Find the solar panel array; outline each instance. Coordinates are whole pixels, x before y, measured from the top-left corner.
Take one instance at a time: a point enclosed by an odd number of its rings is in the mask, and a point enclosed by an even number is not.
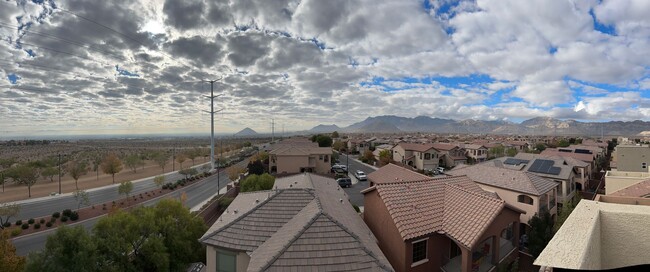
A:
[[[554,161],[548,160],[536,159],[533,163],[528,169],[528,171],[533,172],[545,174],[557,175],[561,173],[561,168],[559,167],[554,167]]]
[[[529,160],[525,160],[513,158],[507,158],[503,163],[503,164],[510,165],[518,165],[523,163],[526,164],[530,161]]]
[[[581,149],[575,149],[574,153],[575,151],[575,153],[586,154],[592,154],[592,151],[591,150]]]

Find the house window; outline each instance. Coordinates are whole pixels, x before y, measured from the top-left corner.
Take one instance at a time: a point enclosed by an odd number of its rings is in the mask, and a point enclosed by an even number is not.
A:
[[[427,153],[425,153],[424,158],[426,160],[432,159],[431,158],[431,154]]]
[[[450,252],[449,259],[452,259],[456,257],[461,255],[462,253],[461,249],[460,248],[455,242],[451,241],[450,242]]]
[[[324,162],[329,162],[329,157],[330,156],[326,155],[324,157]]]
[[[647,163],[643,162],[645,163],[642,163],[642,169],[646,169],[647,167]]]
[[[413,250],[412,255],[412,263],[415,265],[422,263],[427,261],[427,239],[422,240],[418,241],[412,243]]]
[[[323,155],[319,155],[319,160],[323,160]]]
[[[532,205],[533,205],[533,200],[530,196],[524,195],[519,195],[518,198],[518,202],[527,204]]]
[[[236,256],[233,254],[229,254],[224,252],[218,251],[217,252],[217,272],[236,272]]]

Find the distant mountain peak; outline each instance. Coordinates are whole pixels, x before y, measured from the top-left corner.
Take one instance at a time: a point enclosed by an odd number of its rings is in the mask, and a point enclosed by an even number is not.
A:
[[[257,136],[258,134],[257,132],[252,129],[248,127],[247,127],[236,133],[235,132],[235,136]]]
[[[341,130],[341,128],[334,124],[328,125],[322,124],[320,124],[316,126],[309,130],[309,132],[314,133],[330,133],[332,132]]]

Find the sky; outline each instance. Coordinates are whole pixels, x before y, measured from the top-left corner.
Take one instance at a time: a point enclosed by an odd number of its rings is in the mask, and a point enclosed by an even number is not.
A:
[[[462,120],[467,119],[520,121],[541,116],[585,121],[650,120],[650,0],[478,0],[474,1],[348,0],[229,0],[100,1],[80,0],[48,1],[0,1],[0,137],[83,134],[210,133],[210,84],[205,80],[215,80],[215,129],[217,133],[233,133],[247,127],[267,133],[274,118],[276,131],[308,129],[319,124],[349,125],[371,116],[394,115],[407,117],[424,116]]]

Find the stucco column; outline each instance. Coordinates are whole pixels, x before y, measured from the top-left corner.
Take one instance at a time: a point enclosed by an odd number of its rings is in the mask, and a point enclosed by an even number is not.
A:
[[[471,249],[467,249],[463,247],[461,247],[462,254],[461,267],[461,272],[471,272],[472,270],[472,254]]]
[[[498,264],[501,257],[500,255],[499,257],[500,251],[500,236],[493,236],[492,241],[492,264],[496,265]]]

